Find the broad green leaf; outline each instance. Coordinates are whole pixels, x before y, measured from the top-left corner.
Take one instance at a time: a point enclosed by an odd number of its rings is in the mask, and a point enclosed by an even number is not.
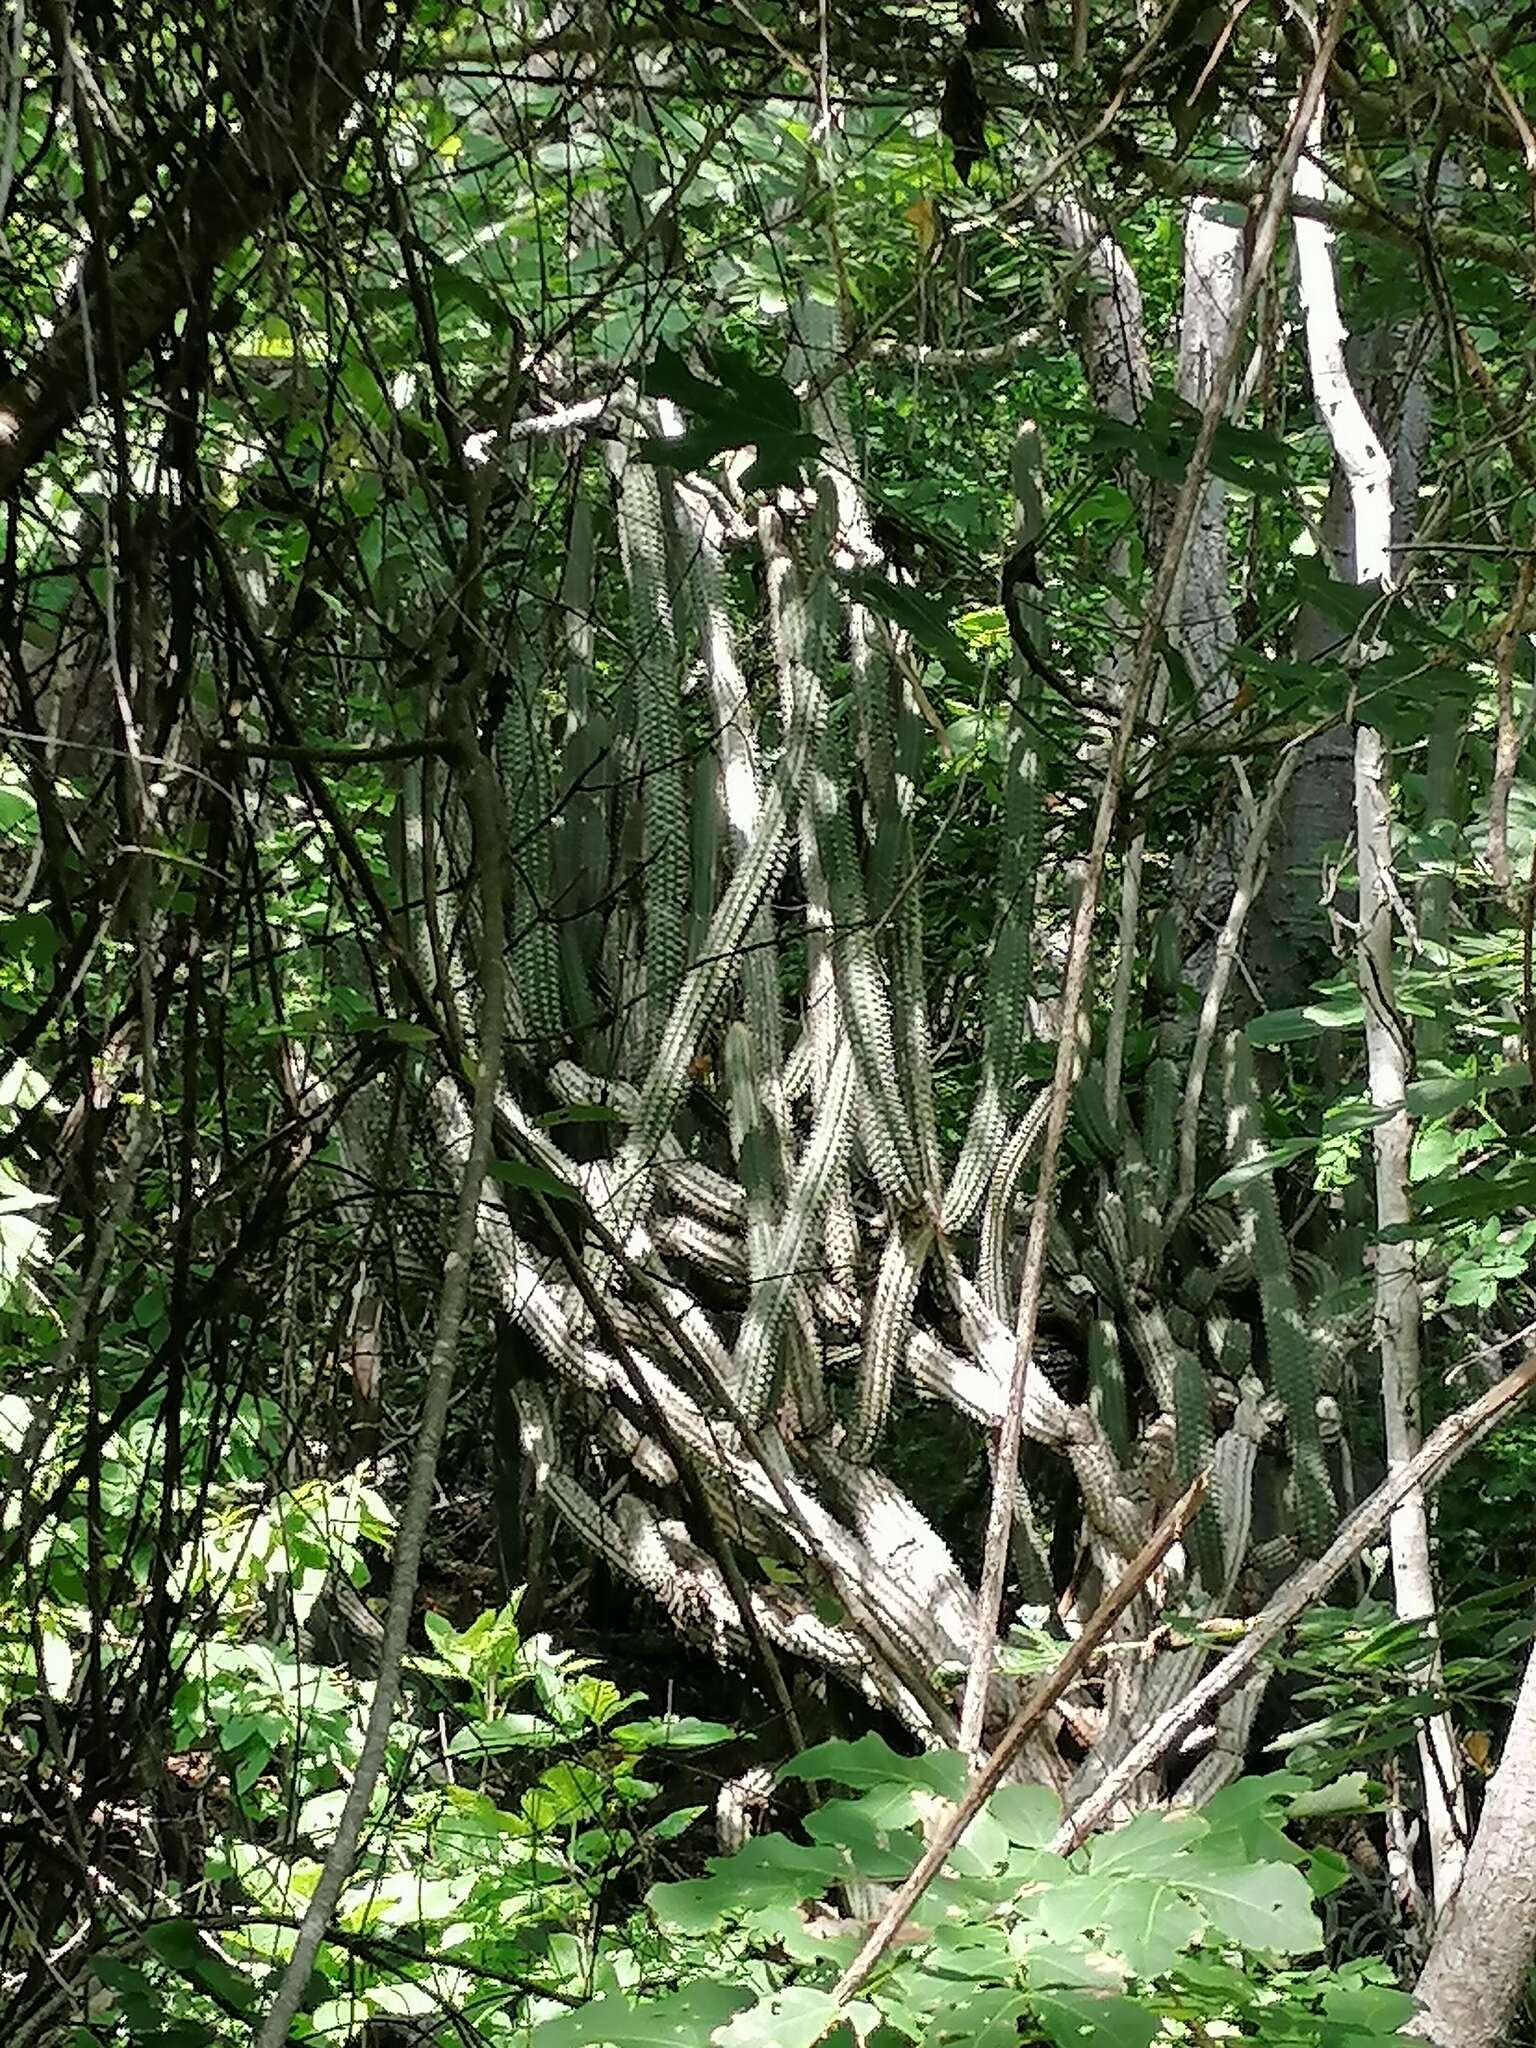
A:
[[[249,1979],[224,1959],[191,1920],[172,1919],[149,1924],[143,1931],[144,1944],[163,1964],[193,1981],[225,2007],[241,2012],[254,2012],[257,1996]]]
[[[908,1808],[894,1827],[864,1801],[829,1800],[806,1818],[805,1829],[815,1842],[844,1851],[861,1878],[873,1882],[898,1881],[909,1873],[921,1852],[921,1842],[910,1823],[915,1817],[907,1800],[902,1803]]]
[[[1262,1048],[1308,1039],[1323,1031],[1356,1028],[1364,1022],[1363,1000],[1356,994],[1342,994],[1327,1000],[1290,1009],[1265,1013],[1252,1020],[1245,1029],[1251,1045]]]
[[[531,1163],[512,1159],[496,1159],[487,1167],[488,1177],[503,1185],[544,1195],[551,1199],[566,1202],[580,1202],[582,1198],[578,1190],[562,1179]]]
[[[710,1877],[655,1885],[647,1896],[650,1907],[661,1922],[688,1932],[703,1933],[762,1909],[798,1904],[820,1894],[848,1873],[845,1859],[834,1850],[823,1846],[805,1847],[776,1836],[767,1836],[748,1844],[733,1857],[711,1859]]]
[[[840,2007],[828,1992],[807,1985],[793,1985],[769,1995],[756,2005],[740,2012],[710,2037],[716,2048],[811,2048],[841,2023],[850,2026],[861,2041],[879,2021],[880,2015],[872,2005],[858,2000]]]
[[[1136,1977],[1148,1979],[1169,1971],[1177,1956],[1199,1938],[1205,1923],[1201,1913],[1170,1885],[1146,1879],[1120,1881],[1102,1917],[1103,1936]]]
[[[1303,1873],[1288,1865],[1269,1863],[1244,1868],[1229,1867],[1202,1874],[1197,1857],[1189,1859],[1196,1866],[1188,1876],[1180,1876],[1180,1886],[1200,1904],[1216,1931],[1249,1950],[1294,1955],[1313,1953],[1321,1946],[1322,1932],[1313,1909],[1312,1895]]]
[[[966,1776],[964,1761],[956,1751],[932,1751],[904,1758],[872,1730],[855,1740],[833,1740],[810,1748],[780,1766],[779,1776],[830,1781],[856,1789],[880,1786],[921,1787],[948,1799],[958,1799],[963,1792]]]
[[[1273,1176],[1323,1143],[1321,1137],[1299,1137],[1284,1141],[1279,1145],[1229,1169],[1212,1181],[1206,1191],[1207,1197],[1212,1199],[1236,1191],[1260,1179]]]
[[[459,1730],[449,1742],[449,1754],[455,1756],[490,1755],[517,1748],[547,1747],[563,1739],[552,1724],[540,1717],[528,1714],[514,1714],[474,1723]]]
[[[854,571],[840,578],[846,590],[869,608],[907,631],[923,650],[941,663],[950,679],[968,689],[980,691],[984,682],[983,673],[950,625],[945,610],[936,600],[908,587],[895,585],[872,571]]]
[[[587,2044],[612,2044],[612,2048],[704,2048],[714,2031],[754,2001],[754,1993],[744,1985],[727,1985],[707,1976],[681,1990],[637,2005],[616,1993],[606,1992],[533,2028],[530,2048],[587,2048]]]
[[[1061,1822],[1062,1810],[1059,1797],[1047,1787],[1031,1785],[1002,1786],[989,1800],[987,1809],[1006,1831],[1011,1842],[1026,1848],[1044,1848],[1052,1838]]]
[[[733,1739],[736,1732],[726,1724],[686,1716],[665,1716],[627,1722],[607,1730],[608,1739],[621,1749],[687,1749],[711,1747]]]
[[[965,2048],[1016,2048],[1019,2038],[1019,2021],[1029,2010],[1029,2001],[1023,1994],[1008,1986],[989,1986],[959,1997],[943,2006],[922,2038],[923,2048],[940,2048],[946,2043],[965,2044]]]
[[[1093,1839],[1088,1848],[1088,1867],[1096,1880],[1120,1871],[1163,1877],[1186,1868],[1182,1853],[1200,1842],[1209,1831],[1208,1824],[1199,1814],[1188,1812],[1143,1811],[1112,1832]]]
[[[718,382],[698,376],[671,347],[662,343],[643,376],[645,392],[670,398],[692,416],[691,430],[679,439],[653,439],[642,442],[636,452],[642,460],[685,470],[703,467],[725,450],[753,446],[757,455],[741,480],[748,491],[799,484],[803,467],[820,453],[821,443],[805,426],[798,399],[781,377],[764,374],[741,353],[720,349],[706,359]]]
[[[1161,2020],[1151,2011],[1117,1994],[1097,1995],[1085,1992],[1054,1991],[1040,1994],[1031,1999],[1032,2012],[1057,2048],[1149,2048],[1162,2032]]]

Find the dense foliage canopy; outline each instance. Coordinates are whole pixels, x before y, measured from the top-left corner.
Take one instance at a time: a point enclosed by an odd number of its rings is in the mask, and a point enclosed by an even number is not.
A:
[[[871,6],[406,0],[12,0],[0,28],[0,1555],[0,2009],[17,2044],[887,2044],[1274,2043],[1274,2048],[1487,2047],[1536,2039],[1536,1688],[1533,1631],[1536,925],[1536,446],[1528,429],[1536,284],[1536,15],[1515,3],[1260,8],[1027,0]]]

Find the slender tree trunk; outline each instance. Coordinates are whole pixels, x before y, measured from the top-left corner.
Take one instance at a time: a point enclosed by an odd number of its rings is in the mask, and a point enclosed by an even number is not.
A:
[[[1373,1130],[1378,1241],[1375,1249],[1376,1323],[1389,1474],[1403,1470],[1420,1446],[1420,1307],[1411,1239],[1401,1234],[1411,1221],[1408,1170],[1413,1127],[1405,1103],[1410,1057],[1406,1026],[1396,1005],[1393,980],[1393,915],[1399,897],[1393,873],[1390,753],[1380,731],[1362,724],[1355,734],[1355,814],[1359,879],[1357,970],[1363,1006],[1371,1103],[1386,1116]],[[1387,589],[1392,581],[1392,464],[1350,381],[1327,227],[1298,216],[1294,225],[1313,394],[1329,432],[1351,501],[1356,578]],[[1459,1882],[1465,1850],[1466,1820],[1458,1748],[1448,1715],[1441,1713],[1421,1724],[1419,1745],[1435,1907],[1443,1911]],[[1402,1618],[1432,1625],[1436,1609],[1426,1501],[1421,1489],[1407,1495],[1392,1515],[1390,1534],[1397,1611]],[[1323,197],[1326,177],[1314,153],[1298,171],[1297,190],[1302,197]],[[1432,1654],[1421,1675],[1432,1684],[1438,1677],[1438,1656]]]
[[[1492,1780],[1460,1888],[1438,1931],[1415,1993],[1420,2009],[1413,2025],[1418,2038],[1442,2048],[1504,2048],[1526,1979],[1536,1959],[1536,1656],[1529,1660],[1500,1766]]]

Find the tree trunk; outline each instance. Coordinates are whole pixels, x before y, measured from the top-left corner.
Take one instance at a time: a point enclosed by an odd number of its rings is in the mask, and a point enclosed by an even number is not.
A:
[[[213,100],[224,109],[212,146],[187,169],[175,194],[155,201],[148,222],[106,274],[102,287],[111,304],[116,359],[108,372],[120,377],[205,289],[216,271],[262,221],[281,209],[324,162],[377,54],[389,15],[383,0],[299,0],[268,39],[255,47]],[[25,473],[101,396],[91,342],[92,324],[102,313],[89,303],[96,271],[87,265],[85,277],[46,341],[20,375],[0,385],[0,496],[16,487]],[[104,209],[109,218],[129,218],[139,195],[115,192]]]
[[[1441,1924],[1416,1991],[1420,2009],[1413,2026],[1418,2037],[1441,2048],[1504,2048],[1527,1974],[1536,1960],[1536,1657],[1529,1659],[1500,1767],[1491,1782],[1459,1892]]]
[[[1389,1473],[1409,1465],[1420,1441],[1420,1306],[1411,1240],[1402,1234],[1412,1218],[1408,1174],[1413,1127],[1405,1103],[1411,1056],[1406,1024],[1395,1002],[1392,917],[1399,898],[1393,871],[1390,752],[1381,732],[1362,724],[1355,734],[1354,789],[1359,884],[1357,974],[1364,1010],[1370,1097],[1383,1119],[1373,1130],[1378,1241],[1375,1247],[1376,1325]],[[1320,221],[1296,218],[1294,228],[1312,388],[1350,496],[1353,563],[1358,580],[1388,588],[1392,582],[1393,464],[1354,390],[1347,364],[1328,230]],[[1459,1754],[1449,1716],[1442,1711],[1423,1722],[1418,1735],[1435,1910],[1444,1910],[1461,1877],[1466,1829]],[[1423,1490],[1415,1490],[1395,1510],[1390,1526],[1395,1605],[1402,1619],[1425,1623],[1433,1636],[1436,1605],[1427,1508]],[[1312,154],[1297,172],[1297,193],[1320,198],[1327,187],[1321,161]],[[1439,1680],[1439,1656],[1432,1647],[1419,1675],[1431,1686]]]

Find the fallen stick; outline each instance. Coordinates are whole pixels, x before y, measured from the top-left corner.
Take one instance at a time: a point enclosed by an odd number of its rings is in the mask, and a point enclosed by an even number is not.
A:
[[[971,1776],[961,1801],[926,1849],[834,1989],[833,1996],[839,2006],[851,2001],[901,1934],[912,1908],[945,1865],[953,1849],[988,1797],[1002,1782],[1029,1735],[1072,1684],[1116,1622],[1131,1604],[1198,1510],[1206,1492],[1207,1476],[1201,1473],[1167,1515],[1045,1679],[1017,1713],[986,1762]]]

